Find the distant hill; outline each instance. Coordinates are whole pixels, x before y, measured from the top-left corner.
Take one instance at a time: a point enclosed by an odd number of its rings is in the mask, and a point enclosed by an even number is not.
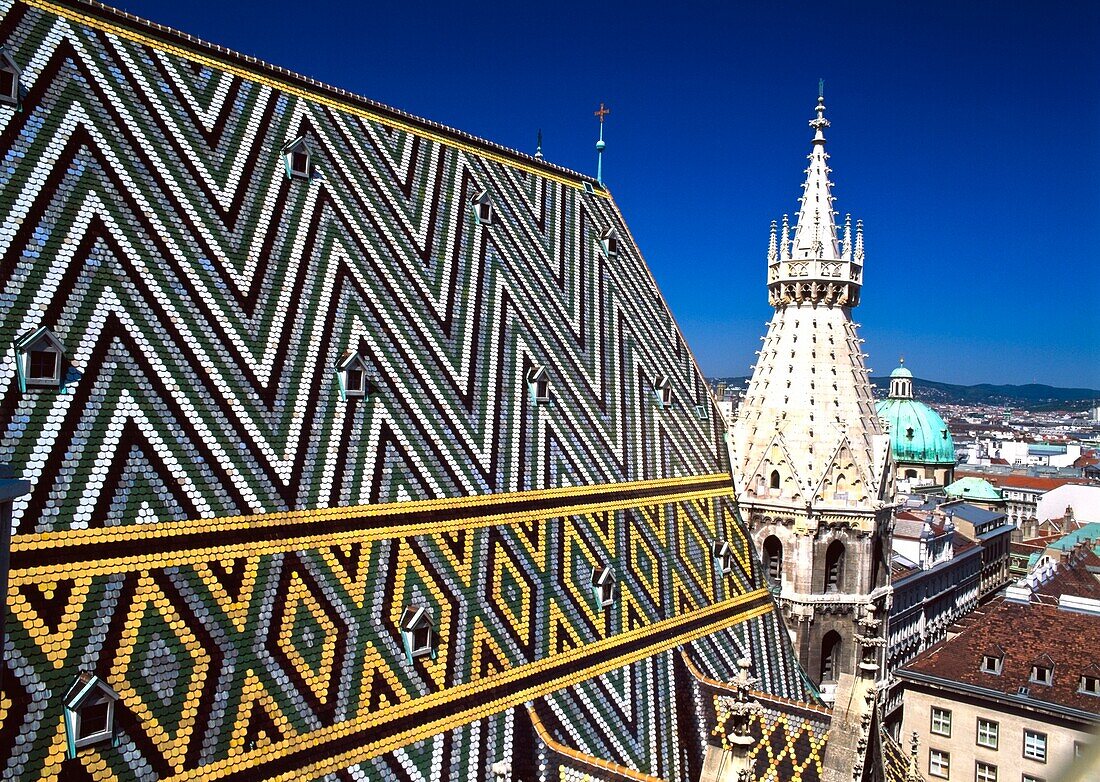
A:
[[[1100,390],[1080,388],[1061,388],[1042,384],[1006,385],[981,384],[966,386],[914,378],[914,393],[916,397],[931,404],[974,404],[1020,408],[1035,411],[1066,410],[1078,411],[1087,409],[1100,401]],[[889,376],[871,378],[878,398],[883,398],[888,394]],[[710,378],[709,382],[713,385],[720,382],[743,387],[749,382],[749,377],[732,377],[728,378]]]

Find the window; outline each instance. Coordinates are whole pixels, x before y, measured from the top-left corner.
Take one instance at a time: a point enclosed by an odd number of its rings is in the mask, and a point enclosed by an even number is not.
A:
[[[836,592],[840,590],[842,579],[845,554],[845,546],[839,541],[833,541],[829,546],[826,553],[826,575],[825,592]]]
[[[1045,779],[1028,774],[1022,774],[1022,782],[1046,782]]]
[[[976,761],[975,782],[997,782],[997,766],[981,761]]]
[[[412,663],[415,658],[428,656],[434,659],[436,655],[434,633],[434,621],[431,609],[421,605],[410,605],[405,608],[400,621],[400,628],[408,662]]]
[[[80,748],[107,741],[113,741],[115,737],[115,705],[119,697],[117,693],[98,677],[88,672],[82,672],[66,694],[64,709],[68,756],[73,759]]]
[[[654,383],[654,392],[658,405],[663,408],[667,408],[671,405],[672,397],[672,389],[671,384],[668,378],[663,376],[658,376]]]
[[[908,427],[906,431],[906,438],[911,440],[914,436],[914,430],[912,427]]]
[[[765,569],[769,579],[776,584],[780,584],[781,582],[783,555],[783,549],[780,541],[776,536],[771,535],[763,542],[763,556]]]
[[[306,142],[304,137],[299,137],[286,145],[283,149],[284,161],[288,175],[292,178],[300,178],[309,179],[312,173],[312,154]]]
[[[823,639],[820,666],[820,682],[831,682],[837,679],[842,641],[840,635],[835,631],[829,631]]]
[[[1093,695],[1100,695],[1100,677],[1087,675],[1082,675],[1080,679],[1079,690],[1080,692]]]
[[[61,383],[64,348],[49,328],[40,327],[17,338],[14,344],[18,358],[17,367],[21,391],[26,391],[28,387],[59,387]]]
[[[721,575],[727,575],[732,572],[733,558],[733,552],[727,541],[715,541],[712,545],[712,551],[718,566],[719,571]]]
[[[471,202],[476,221],[481,225],[488,225],[492,223],[493,219],[493,206],[489,194],[487,190],[482,190],[473,198]]]
[[[590,581],[594,596],[600,608],[605,609],[610,608],[615,602],[617,595],[617,581],[613,569],[607,565],[593,567]]]
[[[772,470],[770,477],[770,489],[780,489],[780,477],[778,471]]]
[[[1040,762],[1046,763],[1047,745],[1047,738],[1046,734],[1024,729],[1023,752],[1023,757]]]
[[[19,98],[21,71],[10,55],[6,48],[0,47],[0,103],[18,106]]]
[[[1084,753],[1086,745],[1082,742],[1078,741],[1074,741],[1074,758],[1080,758]]]
[[[367,395],[369,390],[366,361],[358,353],[351,351],[346,351],[338,362],[336,368],[340,385],[341,397],[345,400],[352,397],[363,397]]]
[[[936,749],[930,749],[929,754],[929,774],[933,776],[944,778],[949,778],[950,768],[950,757],[949,753]]]
[[[613,228],[608,228],[600,234],[600,247],[605,257],[610,259],[618,256],[618,246],[619,241],[617,231]]]
[[[951,737],[951,722],[952,714],[950,710],[940,708],[932,706],[931,711],[931,719],[930,732],[934,734]]]
[[[999,723],[978,717],[977,722],[976,745],[996,750],[998,748],[999,736]]]
[[[1045,665],[1033,665],[1031,669],[1031,681],[1037,683],[1050,686],[1052,682],[1052,668]]]
[[[537,403],[544,403],[549,402],[550,398],[549,383],[549,375],[547,371],[544,367],[534,367],[528,373],[527,379],[530,394],[533,401]]]
[[[995,674],[999,675],[1001,671],[1001,666],[1004,655],[983,655],[981,671],[985,673]]]

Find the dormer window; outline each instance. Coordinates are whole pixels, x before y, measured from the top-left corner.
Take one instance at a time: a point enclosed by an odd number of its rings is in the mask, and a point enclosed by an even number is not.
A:
[[[670,406],[672,401],[672,388],[671,383],[667,377],[663,376],[658,376],[654,382],[653,389],[656,401],[659,407],[666,408]]]
[[[532,401],[536,403],[547,403],[550,399],[550,390],[549,375],[547,371],[544,367],[534,367],[528,372],[527,381]]]
[[[353,351],[346,351],[337,364],[336,369],[340,385],[341,398],[345,400],[352,397],[363,397],[367,395],[369,388],[366,363],[360,355]]]
[[[981,667],[982,672],[996,675],[1000,675],[1002,669],[1003,659],[1003,653],[999,654],[987,654],[983,655]]]
[[[614,228],[608,228],[600,234],[600,246],[603,253],[608,259],[617,257],[619,250],[619,240],[617,232]]]
[[[19,102],[21,71],[6,48],[0,46],[0,103],[17,106]]]
[[[401,618],[400,626],[407,659],[411,664],[415,658],[424,657],[430,657],[434,659],[436,655],[434,621],[430,607],[410,605],[405,608]]]
[[[82,672],[69,690],[64,699],[64,719],[66,732],[68,756],[74,759],[81,748],[104,742],[116,740],[115,719],[116,703],[119,699],[118,694],[100,678],[89,672]]]
[[[295,178],[310,179],[312,172],[312,154],[304,137],[300,137],[287,144],[283,149],[284,160],[288,176]]]
[[[721,575],[728,575],[732,572],[733,562],[733,553],[728,541],[722,540],[712,542],[712,551],[716,564]]]
[[[14,346],[18,357],[17,366],[21,391],[25,391],[29,387],[59,387],[61,383],[61,372],[64,356],[64,350],[61,344],[48,328],[41,327],[23,335],[15,341]]]
[[[908,427],[906,431],[906,438],[910,440],[912,440],[914,436],[914,430],[912,427]]]
[[[591,574],[590,585],[597,603],[601,609],[607,609],[614,605],[618,591],[617,580],[613,569],[609,565],[593,566]]]
[[[1041,658],[1032,664],[1031,669],[1030,681],[1036,683],[1049,686],[1052,684],[1054,663],[1049,656],[1043,655]]]
[[[1079,692],[1092,695],[1100,695],[1100,673],[1094,673],[1092,674],[1084,674],[1080,677]]]
[[[481,225],[488,225],[492,223],[494,212],[492,203],[489,194],[487,190],[482,190],[472,199],[471,204],[477,223]]]

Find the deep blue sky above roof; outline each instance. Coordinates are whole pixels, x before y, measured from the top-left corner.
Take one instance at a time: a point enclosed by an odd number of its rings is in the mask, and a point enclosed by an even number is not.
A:
[[[874,374],[888,374],[902,353],[917,377],[960,383],[1043,383],[1100,388],[1100,342],[1095,317],[1100,301],[1100,45],[1100,4],[1092,2],[878,3],[451,3],[357,4],[319,0],[304,5],[238,0],[127,0],[124,10],[505,145],[533,152],[539,127],[548,161],[595,174],[596,107],[607,102],[605,177],[706,375],[747,375],[770,311],[764,281],[769,221],[797,211],[818,78],[825,78],[836,209],[865,221],[867,256],[863,301],[855,311]]]

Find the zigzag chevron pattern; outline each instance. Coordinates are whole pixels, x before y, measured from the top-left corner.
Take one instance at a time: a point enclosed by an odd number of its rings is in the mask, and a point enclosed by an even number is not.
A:
[[[766,690],[794,699],[808,698],[733,506],[719,418],[699,372],[612,199],[584,178],[276,72],[82,1],[0,0],[0,40],[23,70],[20,107],[0,106],[0,342],[47,325],[66,350],[61,387],[20,390],[15,351],[0,358],[0,456],[33,485],[13,506],[12,585],[0,707],[0,764],[15,779],[484,779],[495,760],[545,757],[521,702],[537,698],[555,739],[586,753],[669,779],[687,778],[679,744],[706,739],[678,697],[671,647],[687,643],[707,675],[725,679],[748,654]],[[94,671],[119,692],[119,741],[66,759],[61,699],[80,670]],[[405,662],[396,623],[411,603],[430,604],[439,629],[435,659]],[[596,563],[613,564],[621,596],[612,612],[595,608],[588,578]],[[362,356],[370,379],[365,397],[344,396],[335,366],[349,350]],[[310,179],[288,177],[282,148],[303,136],[313,155]],[[716,573],[710,545],[726,539],[734,552],[731,575]],[[527,381],[535,366],[548,370],[550,399],[536,402]],[[480,222],[470,202],[482,190],[491,197],[493,220]],[[618,232],[617,254],[599,242],[607,228]],[[654,390],[660,377],[671,385],[669,405]]]

